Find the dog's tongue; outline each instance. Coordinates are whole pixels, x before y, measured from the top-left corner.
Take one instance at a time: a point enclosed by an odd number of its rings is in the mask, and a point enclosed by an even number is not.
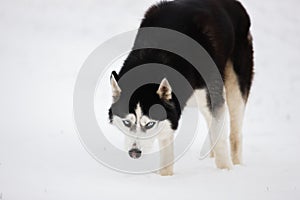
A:
[[[137,157],[136,156],[136,152],[133,152],[132,154],[132,158],[136,159]]]

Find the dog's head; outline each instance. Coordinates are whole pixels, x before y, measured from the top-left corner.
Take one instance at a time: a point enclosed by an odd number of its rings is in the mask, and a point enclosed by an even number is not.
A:
[[[166,78],[163,79],[160,84],[148,84],[138,87],[133,93],[126,91],[126,85],[122,85],[118,84],[119,78],[116,72],[112,72],[110,79],[112,91],[113,102],[109,110],[109,119],[111,123],[119,128],[126,135],[125,150],[128,151],[130,157],[137,158],[141,157],[142,153],[147,153],[151,148],[154,140],[158,137],[162,137],[164,133],[168,134],[177,128],[181,112],[179,102],[173,93],[170,84]]]

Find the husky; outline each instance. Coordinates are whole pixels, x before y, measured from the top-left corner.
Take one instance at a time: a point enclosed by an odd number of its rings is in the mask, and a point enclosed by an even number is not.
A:
[[[200,44],[208,53],[216,65],[224,83],[221,87],[215,87],[213,94],[217,96],[219,100],[212,105],[211,96],[203,79],[199,73],[195,72],[193,66],[185,60],[173,53],[158,49],[146,49],[132,50],[126,59],[119,73],[113,71],[110,78],[113,100],[112,104],[109,110],[109,117],[110,123],[121,126],[121,130],[129,134],[126,138],[126,149],[131,158],[137,159],[147,152],[154,140],[158,140],[160,150],[160,162],[161,168],[159,172],[161,176],[173,175],[173,162],[174,158],[173,145],[174,133],[178,128],[180,118],[185,105],[193,95],[197,97],[198,105],[202,105],[200,110],[207,122],[210,134],[214,135],[214,127],[210,126],[213,118],[217,120],[221,114],[228,114],[230,119],[224,122],[230,129],[230,135],[227,129],[222,129],[223,131],[212,151],[218,169],[230,169],[235,165],[242,164],[242,128],[245,109],[253,78],[253,52],[252,37],[250,31],[250,18],[242,4],[235,0],[175,0],[160,2],[150,7],[145,14],[139,28],[150,27],[157,27],[175,30],[192,38]],[[181,73],[189,82],[192,88],[183,98],[183,105],[181,105],[173,90],[176,80],[169,81],[169,77],[161,77],[160,84],[150,83],[139,87],[132,95],[128,104],[124,104],[123,97],[127,91],[127,84],[120,84],[119,80],[129,71],[147,63],[158,63],[166,65]],[[156,112],[156,115],[151,115],[151,110],[152,105],[159,105],[166,112]],[[140,140],[143,136],[159,131],[158,134],[148,140]],[[158,78],[163,74],[157,74]]]

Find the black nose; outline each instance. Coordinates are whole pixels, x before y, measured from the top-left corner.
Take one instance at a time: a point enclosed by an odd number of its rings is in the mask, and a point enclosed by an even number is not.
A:
[[[129,150],[129,152],[128,152],[130,157],[134,159],[137,159],[141,157],[142,151],[136,148],[132,148],[134,149]]]

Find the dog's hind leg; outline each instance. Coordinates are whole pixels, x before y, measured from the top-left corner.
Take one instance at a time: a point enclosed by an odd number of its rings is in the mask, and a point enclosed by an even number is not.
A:
[[[230,156],[229,144],[228,123],[228,108],[224,98],[225,94],[224,91],[224,87],[222,83],[221,83],[214,86],[217,86],[210,89],[203,90],[199,90],[195,91],[195,94],[198,106],[201,112],[206,120],[209,132],[209,134],[206,140],[204,145],[210,144],[210,156],[215,158],[215,162],[217,167],[221,169],[232,169],[232,162]],[[200,154],[201,157],[205,157],[207,154],[207,147],[203,148]]]
[[[226,103],[224,103],[213,116],[210,128],[209,127],[209,132],[211,139],[213,145],[215,143],[213,150],[214,153],[216,166],[221,169],[231,169],[232,167],[232,162],[230,158],[229,148],[229,144],[228,123],[228,109]]]
[[[245,105],[245,101],[242,96],[239,86],[238,80],[231,61],[228,61],[227,64],[225,73],[226,79],[225,78],[226,97],[230,115],[230,133],[231,155],[233,163],[234,164],[241,164],[242,162],[242,128],[244,115]]]
[[[234,164],[242,164],[242,128],[245,108],[246,104],[249,94],[252,83],[253,75],[253,52],[252,37],[249,31],[248,33],[248,37],[242,36],[237,37],[234,51],[231,60],[228,61],[225,70],[225,78],[226,96],[229,109],[230,113],[230,129],[231,152],[232,160]]]
[[[197,106],[199,110],[205,119],[208,130],[211,125],[212,120],[212,116],[210,111],[208,107],[207,100],[207,93],[205,89],[201,89],[203,90],[195,90],[194,95],[195,98],[197,103]],[[210,150],[209,155],[210,153],[210,157],[214,157],[214,154],[212,148],[214,144],[213,143],[212,139],[209,134],[207,140],[208,141],[204,141],[208,143],[203,145],[206,147],[203,149],[203,153],[201,150],[200,156],[203,157],[207,154],[207,150],[209,149]]]
[[[228,116],[229,114],[227,104],[225,100],[225,89],[223,83],[216,83],[210,89],[208,88],[207,98],[209,102],[208,104],[210,109],[209,110],[211,120],[209,128],[209,134],[211,141],[214,146],[213,149],[215,160],[216,166],[221,169],[231,169],[233,165],[232,166],[232,161],[230,156],[228,123],[229,125]]]

